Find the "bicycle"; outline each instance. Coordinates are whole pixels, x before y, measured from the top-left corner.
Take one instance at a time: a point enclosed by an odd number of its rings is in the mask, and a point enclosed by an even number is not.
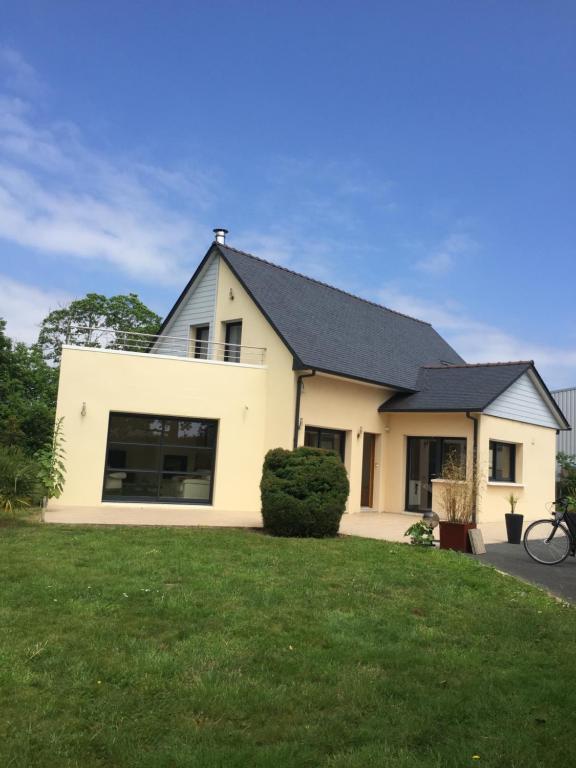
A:
[[[575,556],[576,552],[576,513],[568,512],[569,503],[567,499],[559,499],[551,503],[554,508],[550,513],[554,516],[554,520],[544,519],[535,521],[526,529],[523,540],[525,550],[532,559],[541,564],[554,565],[561,563],[570,555]]]

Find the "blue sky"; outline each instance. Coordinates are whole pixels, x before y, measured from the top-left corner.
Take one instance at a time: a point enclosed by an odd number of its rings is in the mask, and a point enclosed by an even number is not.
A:
[[[12,335],[30,341],[47,309],[92,290],[108,294],[135,291],[154,309],[164,315],[209,245],[214,225],[230,229],[229,243],[429,321],[470,361],[534,358],[551,387],[576,385],[576,90],[576,5],[571,1],[509,0],[407,0],[403,2],[174,2],[34,2],[3,3],[0,31],[0,310]]]

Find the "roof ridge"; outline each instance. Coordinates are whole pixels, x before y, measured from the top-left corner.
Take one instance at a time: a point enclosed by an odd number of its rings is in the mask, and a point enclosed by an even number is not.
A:
[[[349,292],[317,279],[262,258],[248,252],[233,247],[227,244],[223,245],[215,242],[219,248],[223,247],[260,262],[305,279],[308,281],[322,286],[338,292],[359,301],[366,303],[375,307],[430,327],[432,327],[431,323],[375,302]]]
[[[534,364],[534,360],[522,360],[518,361],[502,361],[496,362],[457,364],[430,364],[421,366],[422,368],[431,369],[442,369],[463,368],[486,367],[509,366],[525,365],[529,366]]]

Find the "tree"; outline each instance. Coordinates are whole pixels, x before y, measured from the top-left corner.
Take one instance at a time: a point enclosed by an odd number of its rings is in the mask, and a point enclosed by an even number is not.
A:
[[[0,318],[0,444],[7,446],[18,446],[29,454],[33,453],[50,440],[54,426],[54,414],[56,401],[58,370],[47,364],[37,346],[28,347],[25,343],[13,342],[5,333],[6,322]]]
[[[67,342],[96,347],[102,346],[115,349],[133,348],[119,332],[136,332],[146,334],[155,334],[160,327],[161,318],[144,304],[136,294],[120,295],[110,297],[90,292],[84,298],[75,300],[65,307],[52,311],[42,322],[38,343],[45,360],[58,364],[60,360],[62,344]],[[114,329],[114,333],[105,332],[105,329]]]

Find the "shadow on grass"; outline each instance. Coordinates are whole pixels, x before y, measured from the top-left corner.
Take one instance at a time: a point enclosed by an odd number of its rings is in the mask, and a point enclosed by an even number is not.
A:
[[[0,528],[19,527],[30,525],[38,524],[42,522],[42,509],[39,507],[31,507],[17,510],[12,514],[10,514],[0,511]]]

